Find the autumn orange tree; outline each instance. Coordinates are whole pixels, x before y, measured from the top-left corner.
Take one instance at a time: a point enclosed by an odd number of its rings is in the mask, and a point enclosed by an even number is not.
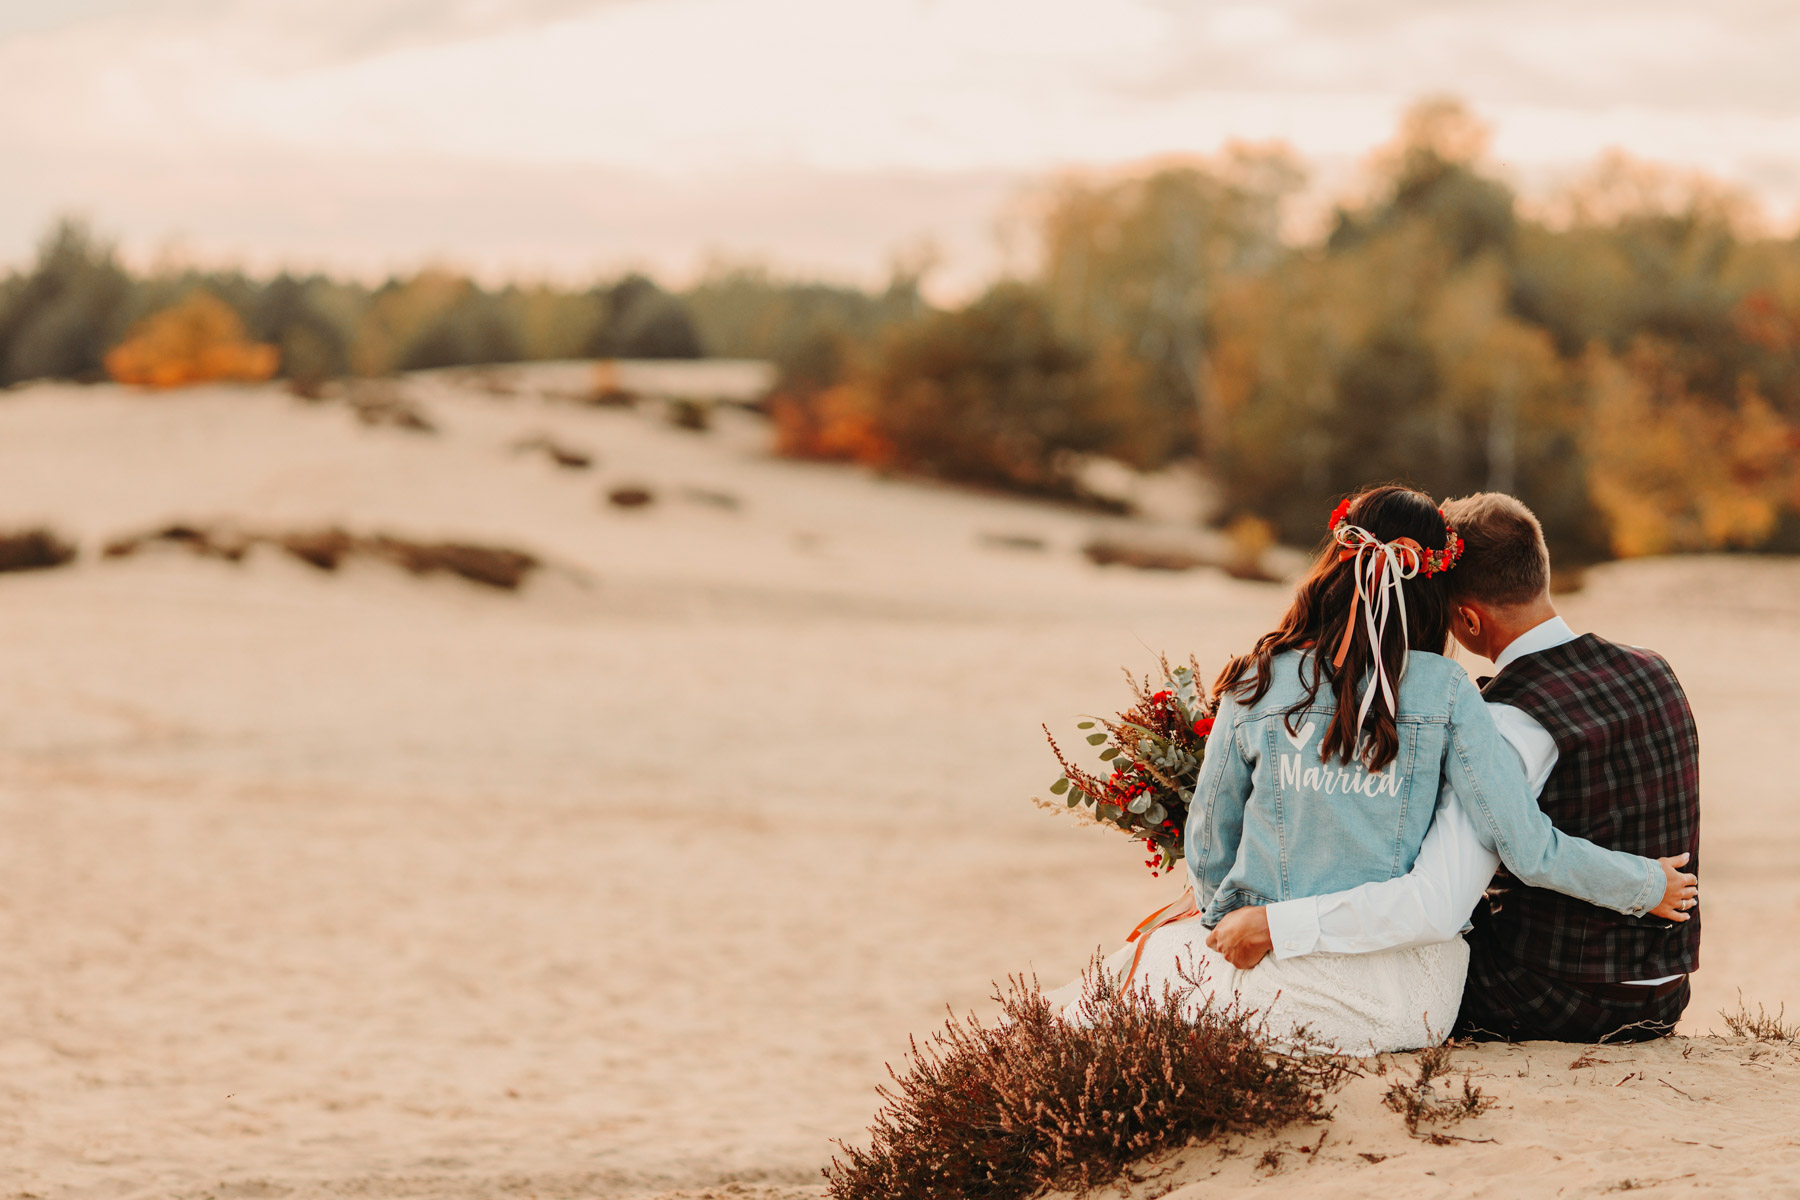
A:
[[[171,388],[194,383],[218,381],[258,382],[273,376],[279,364],[279,353],[274,346],[251,341],[238,314],[225,302],[203,290],[193,290],[175,304],[135,324],[125,340],[105,355],[106,372],[117,382],[156,388]]]

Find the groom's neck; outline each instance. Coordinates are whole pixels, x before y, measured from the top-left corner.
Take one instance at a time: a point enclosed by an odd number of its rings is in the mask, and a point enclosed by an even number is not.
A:
[[[1558,615],[1547,590],[1534,600],[1490,612],[1491,635],[1487,649],[1489,661],[1495,661],[1519,637]]]

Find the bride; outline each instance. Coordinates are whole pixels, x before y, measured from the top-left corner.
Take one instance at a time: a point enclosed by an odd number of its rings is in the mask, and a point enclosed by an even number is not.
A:
[[[1447,658],[1450,605],[1443,576],[1460,558],[1463,544],[1428,497],[1410,488],[1385,485],[1346,500],[1331,517],[1331,533],[1279,626],[1226,666],[1215,688],[1220,702],[1184,830],[1191,895],[1150,918],[1106,964],[1125,987],[1190,991],[1187,1003],[1234,999],[1265,1014],[1278,1038],[1302,1026],[1333,1049],[1361,1053],[1409,1049],[1441,1043],[1456,1019],[1469,957],[1464,939],[1358,955],[1318,954],[1277,960],[1240,971],[1205,943],[1209,929],[1236,908],[1334,892],[1408,873],[1431,823],[1441,784],[1447,784],[1485,842],[1522,883],[1566,893],[1627,915],[1675,916],[1694,888],[1672,859],[1655,860],[1608,850],[1556,830],[1534,802],[1518,757],[1503,740],[1467,672]],[[1080,981],[1050,995],[1071,1019],[1080,1019]]]

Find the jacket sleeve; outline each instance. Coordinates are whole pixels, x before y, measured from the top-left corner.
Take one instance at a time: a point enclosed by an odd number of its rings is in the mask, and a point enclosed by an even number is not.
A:
[[[1511,873],[1527,885],[1557,891],[1630,916],[1640,916],[1661,899],[1666,882],[1661,866],[1654,860],[1605,849],[1557,830],[1532,798],[1518,755],[1503,739],[1472,681],[1459,673],[1450,702],[1443,775],[1485,846],[1496,851]]]
[[[1252,771],[1239,745],[1243,708],[1228,695],[1221,699],[1194,791],[1185,830],[1185,855],[1198,907],[1204,912],[1236,859],[1242,835],[1245,808],[1252,789]]]

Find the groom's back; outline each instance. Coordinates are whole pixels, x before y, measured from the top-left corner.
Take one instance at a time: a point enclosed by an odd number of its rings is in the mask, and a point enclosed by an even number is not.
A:
[[[1697,871],[1699,804],[1697,731],[1684,693],[1665,660],[1652,652],[1614,644],[1591,634],[1514,661],[1483,689],[1486,700],[1520,708],[1552,735],[1558,750],[1557,764],[1541,794],[1540,805],[1558,828],[1609,848],[1652,857],[1694,853],[1688,870]],[[1548,976],[1581,983],[1612,983],[1689,973],[1698,966],[1699,912],[1684,924],[1626,917],[1567,896],[1523,886],[1502,877],[1492,929],[1501,951]]]

